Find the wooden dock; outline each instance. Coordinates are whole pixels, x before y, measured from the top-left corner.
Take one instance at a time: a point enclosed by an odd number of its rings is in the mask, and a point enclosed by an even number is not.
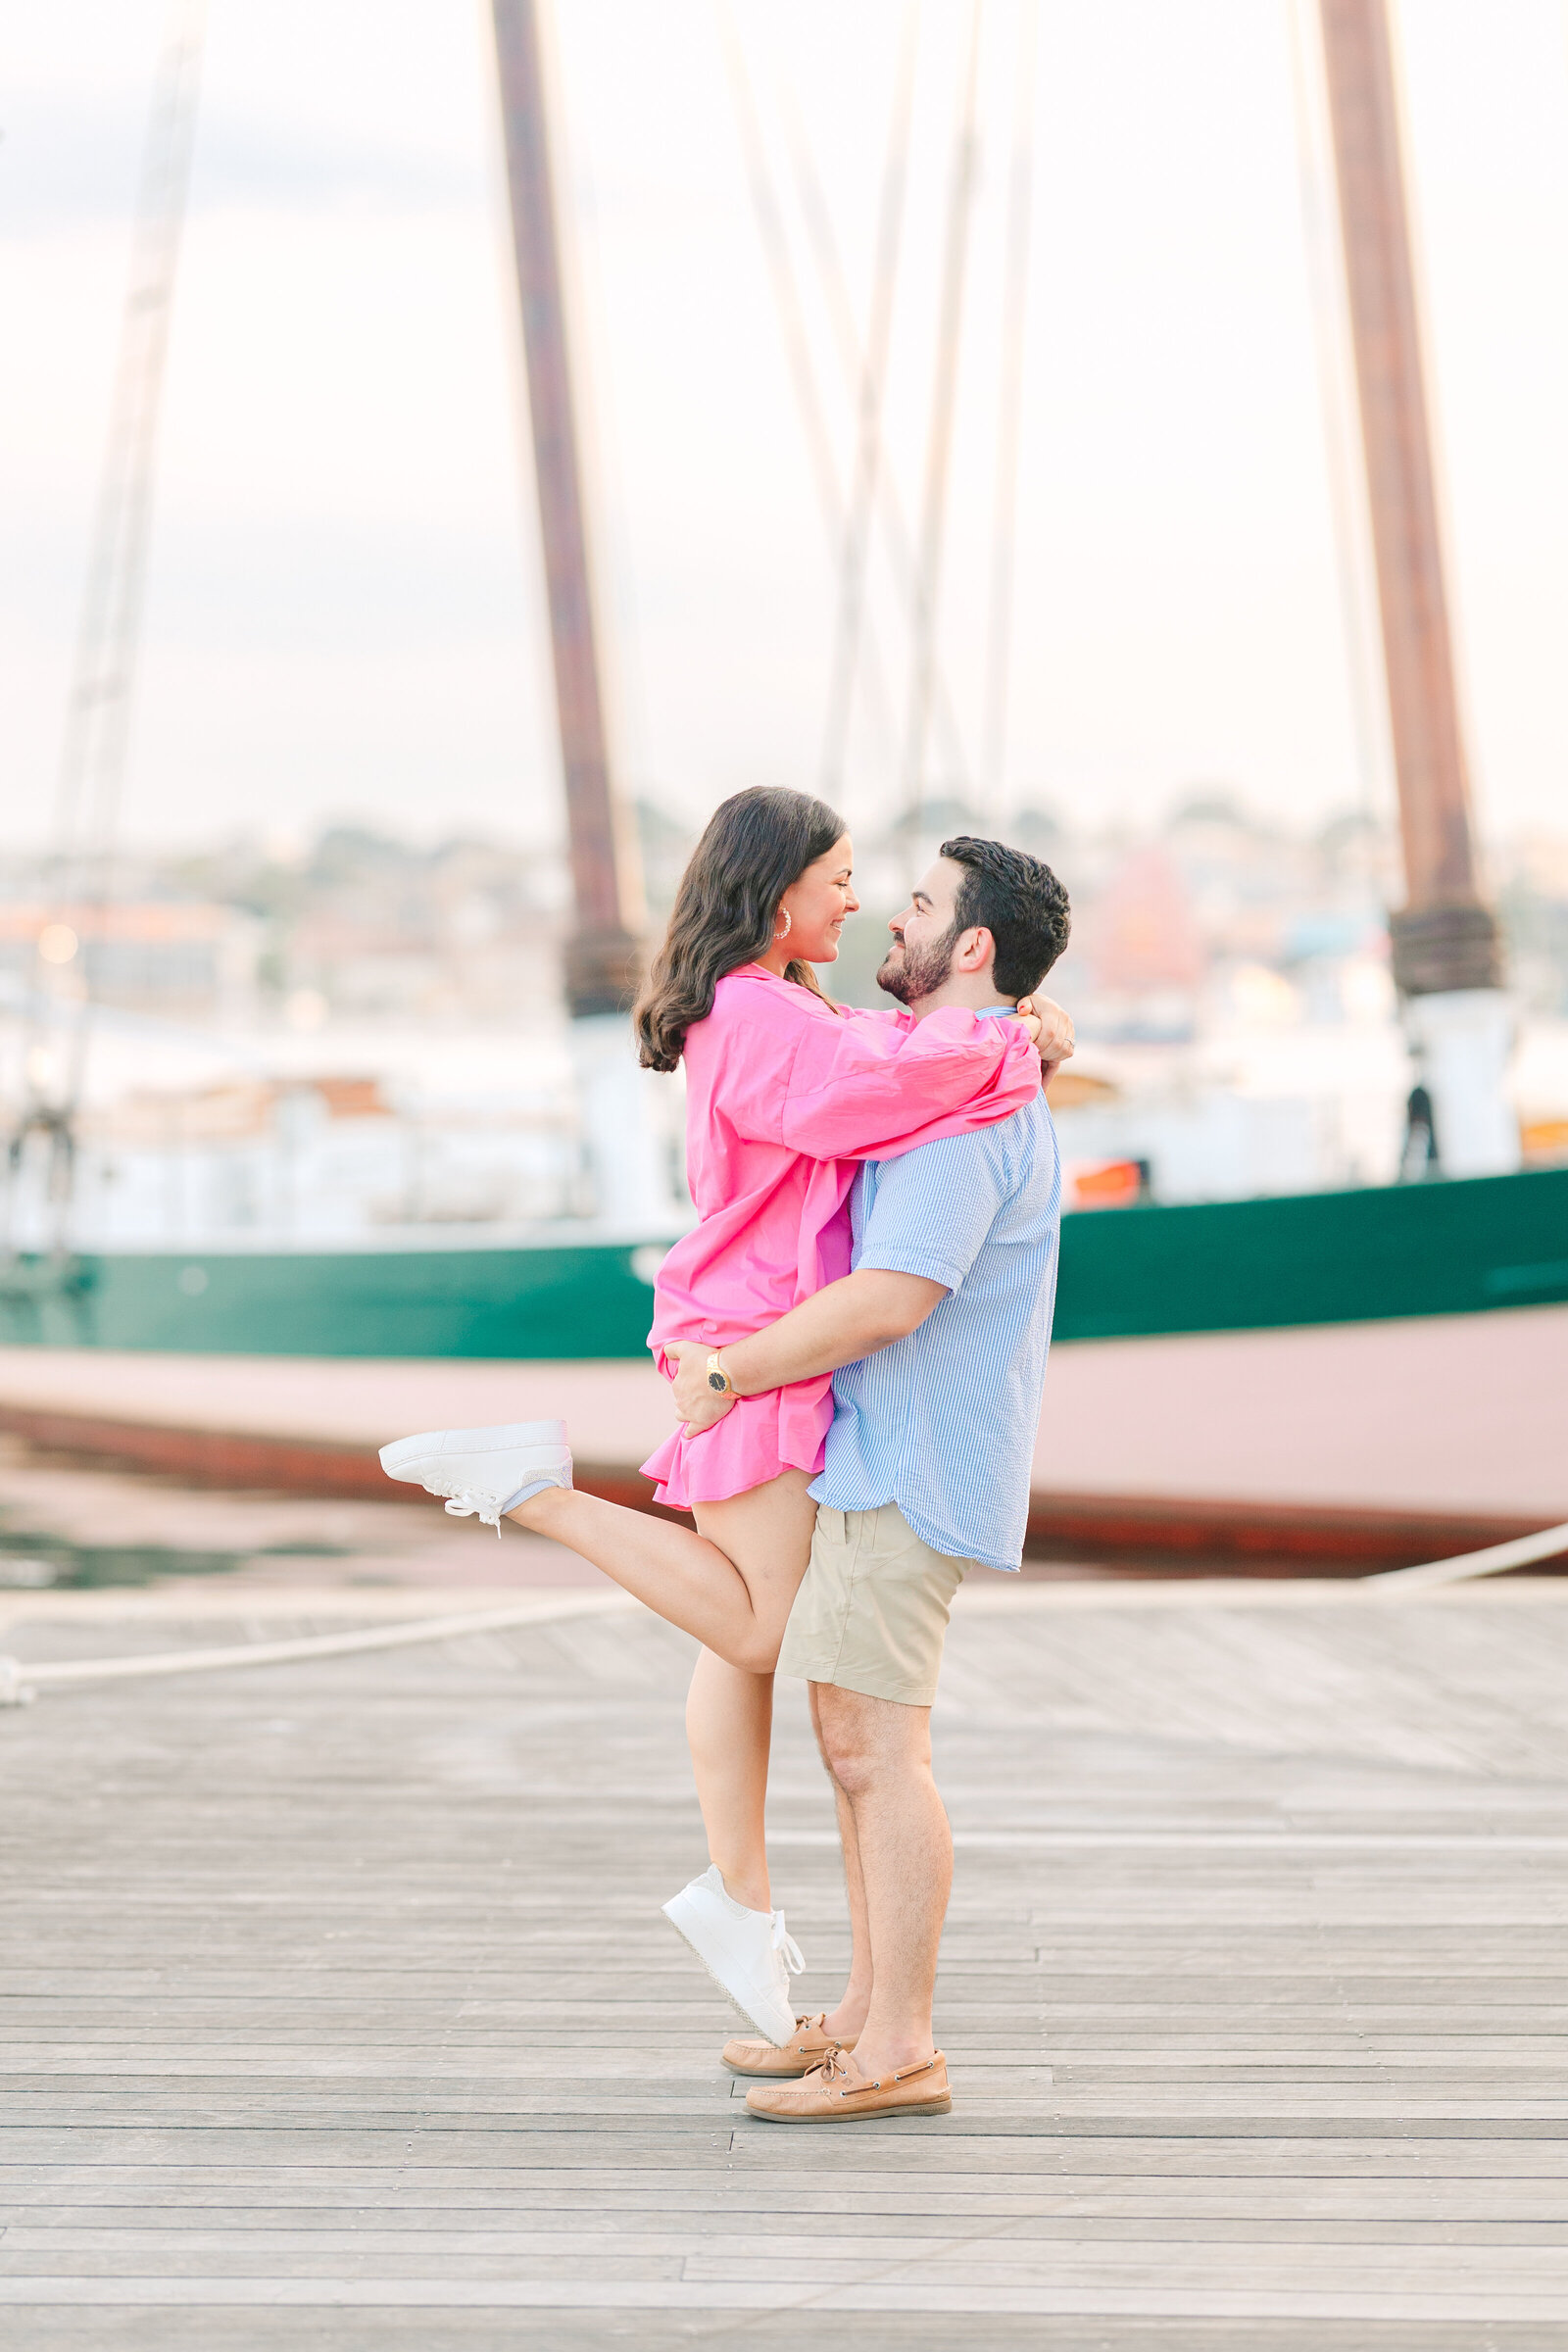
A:
[[[703,1856],[680,1736],[689,1643],[631,1608],[357,1658],[56,1691],[0,1718],[5,1845],[0,2331],[8,2347],[198,2352],[601,2345],[1041,2346],[1091,2352],[1542,2352],[1568,2339],[1568,1583],[1521,1582],[1400,1601],[1362,1586],[1012,1587],[988,1579],[960,1598],[936,1737],[959,1855],[938,2012],[956,2090],[951,2118],[817,2132],[756,2124],[716,2061],[729,2014],[657,1912]],[[294,1592],[246,1624],[241,1600],[185,1594],[43,1596],[12,1604],[0,1647],[40,1660],[342,1628],[354,1596]],[[805,1999],[829,1999],[846,1948],[828,1804],[794,1686],[781,1705],[772,1807],[777,1893],[811,1962]]]

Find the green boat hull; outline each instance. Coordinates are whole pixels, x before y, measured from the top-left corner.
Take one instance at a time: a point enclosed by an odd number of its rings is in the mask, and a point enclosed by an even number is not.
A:
[[[1568,1300],[1568,1168],[1454,1183],[1076,1214],[1063,1221],[1055,1338],[1072,1341],[1464,1313]],[[0,1338],[7,1343],[202,1352],[378,1357],[634,1358],[644,1353],[653,1293],[634,1272],[631,1245],[542,1244],[536,1247],[268,1253],[211,1251],[85,1255],[67,1266],[24,1258],[0,1278]]]

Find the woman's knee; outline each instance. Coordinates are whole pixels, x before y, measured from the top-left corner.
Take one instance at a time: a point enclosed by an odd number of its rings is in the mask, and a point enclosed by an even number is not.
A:
[[[784,1586],[773,1585],[754,1595],[753,1606],[748,1622],[735,1636],[736,1646],[731,1653],[732,1662],[757,1677],[770,1678],[774,1675],[798,1586],[794,1579]]]
[[[762,1678],[771,1678],[776,1667],[782,1642],[782,1628],[771,1628],[759,1624],[740,1638],[730,1662],[750,1674]]]
[[[781,1631],[757,1623],[726,1639],[724,1648],[710,1647],[710,1654],[715,1663],[764,1687],[771,1685],[782,1639]],[[706,1691],[712,1687],[706,1677],[702,1686],[705,1697],[699,1698],[700,1683],[695,1677],[688,1698],[688,1714],[694,1705],[706,1703]],[[726,1702],[733,1703],[725,1692]]]

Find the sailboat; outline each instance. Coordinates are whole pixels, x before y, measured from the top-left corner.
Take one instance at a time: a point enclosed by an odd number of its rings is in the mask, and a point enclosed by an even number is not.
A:
[[[1141,1204],[1064,1221],[1055,1331],[1061,1342],[1472,1313],[1568,1301],[1568,1167],[1523,1171],[1502,1089],[1508,1026],[1496,923],[1479,885],[1441,542],[1385,0],[1318,0],[1404,858],[1407,904],[1391,917],[1395,971],[1419,1063],[1421,1112],[1438,1147],[1439,1180],[1185,1205]],[[63,1212],[54,1249],[13,1250],[0,1267],[0,1336],[14,1343],[251,1354],[604,1358],[643,1353],[659,1258],[683,1222],[639,1107],[624,1009],[644,947],[636,857],[610,746],[563,258],[564,237],[538,0],[492,0],[575,910],[564,972],[582,1113],[600,1200],[593,1221],[541,1227],[493,1247],[410,1232],[396,1245],[83,1251],[70,1234],[74,1096],[29,1102],[10,1145],[13,1171],[43,1139]],[[107,489],[73,717],[77,806],[113,804],[144,556],[152,440],[194,99],[193,0],[182,0],[174,64],[165,74],[147,207],[151,282],[132,290],[117,464]],[[938,701],[930,568],[939,551],[952,351],[937,373],[912,677],[907,790],[916,815],[924,788],[923,746]],[[840,645],[852,644],[865,540],[878,495],[876,425],[887,326],[872,306],[845,557]],[[944,272],[943,315],[956,317],[966,188],[956,168]],[[961,167],[973,102],[973,46],[959,111]],[[86,1015],[72,1032],[78,1070]]]

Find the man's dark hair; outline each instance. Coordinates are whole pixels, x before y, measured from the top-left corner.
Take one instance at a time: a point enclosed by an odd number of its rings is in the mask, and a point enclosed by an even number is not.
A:
[[[975,927],[988,928],[995,940],[995,976],[999,994],[1012,1000],[1030,994],[1065,950],[1071,929],[1067,892],[1048,864],[1026,853],[995,841],[960,835],[941,844],[941,856],[965,868],[956,896],[954,934]]]

